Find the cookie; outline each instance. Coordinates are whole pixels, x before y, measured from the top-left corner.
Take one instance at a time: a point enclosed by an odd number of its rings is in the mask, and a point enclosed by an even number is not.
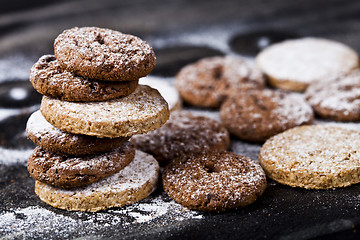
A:
[[[230,141],[229,134],[222,124],[216,121],[203,116],[197,116],[193,115],[189,112],[183,111],[175,111],[171,113],[170,118],[162,127],[143,135],[136,135],[131,138],[131,142],[134,143],[135,147],[143,151],[151,154],[162,164],[166,164],[172,159],[184,154],[195,153],[214,150],[225,150],[229,147]]]
[[[265,74],[268,78],[269,84],[275,87],[287,90],[302,92],[314,81],[326,81],[334,75],[347,73],[359,66],[359,61],[358,54],[351,48],[341,43],[329,40],[318,38],[303,38],[301,39],[289,40],[269,46],[259,53],[256,58],[256,62],[258,66]]]
[[[68,102],[44,96],[42,100],[40,109],[42,114],[47,121],[57,128],[70,133],[112,138],[119,137],[128,137],[137,134],[146,133],[151,130],[157,129],[167,121],[169,117],[168,105],[156,89],[143,85],[139,85],[137,89],[131,94],[120,99],[116,99],[100,102]]]
[[[40,111],[35,111],[29,118],[26,127],[26,131],[28,138],[43,149],[52,152],[62,155],[68,155],[77,156],[95,154],[101,153],[105,152],[110,151],[121,146],[125,141],[129,139],[128,137],[110,138],[99,138],[91,136],[77,134],[73,134],[68,132],[63,131],[53,126],[45,120]]]
[[[306,99],[313,108],[316,114],[320,117],[337,121],[360,121],[360,70],[354,70],[354,71],[344,76],[339,77],[328,83],[326,82],[317,82],[310,85],[306,91]]]
[[[126,167],[117,173],[109,177],[87,186],[73,189],[63,189],[55,187],[39,181],[36,181],[35,186],[35,192],[42,201],[54,207],[74,211],[87,211],[94,212],[113,207],[119,207],[139,201],[145,198],[153,192],[157,186],[159,173],[159,167],[157,162],[152,156],[142,152],[136,151],[134,160]]]
[[[235,88],[240,92],[250,88],[258,88],[260,89],[264,87],[264,79],[263,75],[252,62],[241,58],[230,56],[224,57],[212,57],[202,59],[181,69],[179,73],[176,75],[175,84],[183,100],[189,104],[194,106],[201,107],[217,108],[227,97],[229,90],[233,90]]]
[[[55,56],[61,66],[68,71],[81,76],[92,79],[111,81],[127,81],[136,80],[149,74],[155,65],[156,60],[154,52],[150,45],[146,42],[135,36],[108,29],[95,27],[84,27],[80,28],[76,27],[71,29],[66,30],[55,39],[54,46],[54,50]]]
[[[67,157],[43,150],[39,147],[35,148],[34,153],[30,156],[27,167],[31,177],[39,181],[63,188],[69,188],[86,185],[97,181],[118,172],[129,164],[134,159],[135,151],[131,143],[127,142],[120,147],[109,152],[98,155],[90,155],[79,157]]]
[[[163,97],[167,102],[169,106],[169,111],[181,110],[182,106],[182,102],[179,93],[175,87],[170,82],[170,80],[164,79],[166,80],[161,80],[160,78],[149,76],[142,78],[139,81],[140,85],[141,84],[147,85],[158,90]]]
[[[224,125],[230,132],[230,133],[243,140],[253,142],[263,142],[272,136],[293,127],[306,124],[311,124],[314,118],[312,109],[301,96],[278,91],[274,91],[267,89],[262,90],[253,90],[243,94],[234,94],[224,102],[220,109],[220,117]]]
[[[170,197],[180,204],[189,208],[204,211],[214,211],[219,212],[234,208],[246,206],[254,202],[264,191],[266,187],[266,176],[259,164],[246,157],[229,152],[209,152],[203,154],[183,156],[176,159],[166,166],[162,176],[164,189]]]
[[[104,101],[128,95],[134,91],[138,85],[138,80],[118,82],[100,81],[85,78],[74,74],[61,68],[56,58],[52,55],[44,55],[35,63],[30,72],[30,81],[35,89],[41,94],[68,101]]]
[[[293,128],[271,138],[262,146],[259,156],[259,160],[261,165],[269,177],[283,184],[289,185],[293,187],[299,187],[311,189],[325,189],[339,187],[343,187],[360,182],[360,151],[360,132],[332,126],[320,125],[304,126]]]

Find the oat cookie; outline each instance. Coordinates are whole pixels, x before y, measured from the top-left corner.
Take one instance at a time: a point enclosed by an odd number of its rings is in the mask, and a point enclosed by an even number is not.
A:
[[[259,164],[246,157],[229,152],[211,152],[195,155],[190,155],[179,157],[166,166],[162,176],[164,189],[169,196],[177,202],[191,209],[206,211],[216,211],[218,212],[248,205],[255,201],[264,191],[266,187],[266,176]]]
[[[48,122],[59,129],[76,134],[82,134],[100,137],[126,137],[147,132],[159,128],[168,120],[169,116],[168,104],[161,96],[158,91],[148,86],[140,85],[132,94],[120,99],[116,99],[100,102],[68,102],[44,96],[40,108],[42,114]]]
[[[260,163],[269,177],[281,183],[295,187],[299,187],[311,189],[323,189],[348,186],[360,182],[360,132],[353,130],[345,129],[333,126],[319,125],[297,127],[286,131],[271,138],[262,146],[259,157]]]
[[[136,80],[149,74],[155,65],[156,60],[154,52],[148,43],[135,36],[108,29],[93,27],[84,27],[80,28],[76,27],[71,29],[66,30],[55,39],[54,46],[54,51],[56,58],[61,66],[68,71],[78,75],[92,79],[111,81],[125,81]]]
[[[311,37],[293,40],[289,40],[269,46],[259,53],[256,58],[256,62],[259,67],[267,76],[270,84],[275,87],[287,90],[303,92],[313,81],[322,81],[326,82],[331,76],[349,72],[359,66],[359,61],[358,54],[351,48],[341,43],[329,40],[318,38],[312,38]]]
[[[224,102],[220,109],[220,117],[223,123],[230,133],[243,140],[254,142],[263,142],[270,137],[292,127],[312,123],[314,118],[312,109],[301,96],[278,91],[274,91],[267,89],[262,90],[256,90],[248,91],[248,93],[239,95],[233,95]]]
[[[226,150],[229,146],[230,142],[229,133],[221,123],[203,116],[197,116],[185,111],[175,111],[171,113],[170,118],[162,127],[143,135],[136,135],[131,138],[131,142],[134,143],[135,147],[145,152],[152,154],[160,163],[165,164],[169,162],[172,159],[184,154],[195,153],[214,150]]]
[[[321,117],[331,119],[337,121],[360,121],[360,70],[355,70],[347,75],[339,77],[328,83],[318,82],[311,84],[306,91],[306,99],[313,108],[316,114]]]
[[[43,150],[39,146],[35,149],[28,162],[28,170],[32,178],[52,185],[64,188],[69,188],[86,185],[94,182],[116,173],[128,165],[133,160],[135,153],[133,146],[128,141],[120,147],[109,152],[98,155],[90,155],[79,157],[67,157]]]
[[[250,88],[264,88],[264,78],[262,74],[252,62],[244,59],[232,56],[227,56],[225,57],[215,57],[205,58],[184,67],[180,71],[176,76],[175,84],[183,100],[189,104],[200,107],[206,107],[217,108],[226,99],[229,90],[233,90],[235,88],[240,92]]]
[[[27,137],[43,149],[52,152],[62,155],[70,155],[77,156],[95,154],[110,151],[121,146],[130,137],[108,138],[98,138],[96,137],[78,134],[74,134],[67,132],[61,130],[53,126],[45,120],[40,111],[36,111],[29,117],[26,128]]]
[[[135,159],[126,167],[117,173],[111,176],[94,183],[87,186],[71,189],[63,189],[55,187],[39,181],[36,181],[35,186],[35,192],[42,201],[54,207],[74,211],[85,211],[94,212],[113,207],[119,207],[139,201],[145,198],[153,192],[157,186],[159,174],[159,166],[157,162],[152,156],[136,150]]]
[[[138,85],[138,80],[130,81],[116,82],[102,81],[98,81],[91,79],[89,79],[76,75],[61,68],[56,58],[52,55],[44,55],[35,63],[30,72],[30,81],[35,89],[41,94],[68,101],[104,101],[128,95],[134,91]]]

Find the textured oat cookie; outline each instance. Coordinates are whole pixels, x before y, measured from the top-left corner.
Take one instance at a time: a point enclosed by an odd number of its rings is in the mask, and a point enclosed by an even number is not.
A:
[[[56,58],[52,55],[44,55],[35,63],[30,72],[30,81],[35,89],[41,94],[68,101],[101,101],[108,100],[128,95],[134,91],[138,85],[138,80],[120,82],[98,81],[91,79],[89,79],[76,75],[61,68]]]
[[[281,183],[295,187],[299,187],[313,189],[323,189],[348,186],[360,182],[360,132],[341,128],[333,126],[319,125],[297,127],[286,131],[271,138],[262,146],[259,157],[260,163],[269,177]]]
[[[74,211],[87,211],[94,212],[113,207],[119,207],[139,201],[145,198],[153,192],[157,186],[159,174],[159,166],[157,162],[152,156],[136,150],[135,159],[126,167],[119,172],[109,177],[87,186],[73,189],[62,189],[37,181],[35,184],[35,192],[42,201],[54,207]]]
[[[289,40],[269,46],[259,53],[256,58],[256,62],[259,67],[267,76],[270,84],[278,88],[294,91],[304,91],[313,81],[322,81],[326,82],[329,78],[335,75],[349,72],[359,66],[359,61],[358,54],[352,49],[344,44],[329,40],[318,38],[301,38],[303,39]]]
[[[44,96],[40,107],[42,115],[54,126],[62,130],[76,134],[82,134],[100,137],[126,137],[147,132],[158,128],[164,124],[168,119],[169,115],[168,105],[156,89],[143,85],[139,85],[137,89],[131,94],[120,99],[116,99],[100,102],[68,102]]]
[[[73,134],[68,132],[63,131],[53,126],[45,120],[40,111],[35,111],[29,118],[26,127],[26,131],[28,138],[43,149],[52,152],[62,155],[71,155],[75,156],[84,155],[95,154],[110,151],[121,146],[130,137],[108,138],[99,138],[91,136],[77,134]]]
[[[195,153],[214,150],[226,150],[229,146],[230,142],[229,133],[221,123],[203,116],[197,116],[185,111],[175,111],[171,113],[170,118],[162,127],[143,135],[136,135],[131,138],[131,142],[134,143],[135,147],[143,151],[151,154],[161,163],[166,164],[172,159],[184,154]]]
[[[149,74],[155,65],[156,60],[154,52],[148,43],[135,36],[108,29],[93,27],[88,27],[78,28],[76,27],[71,29],[66,30],[55,39],[54,46],[54,53],[61,66],[68,71],[87,78],[110,81],[125,81],[136,80]]]
[[[240,92],[250,88],[264,88],[264,79],[263,75],[252,62],[241,58],[230,56],[225,57],[215,57],[205,58],[186,66],[180,70],[176,77],[175,83],[178,90],[184,101],[192,105],[200,107],[206,107],[217,108],[227,97],[229,90],[237,89]]]
[[[274,91],[267,89],[263,90],[253,90],[249,91],[245,94],[237,95],[239,94],[233,95],[226,100],[220,109],[220,117],[225,127],[234,135],[240,139],[253,142],[263,142],[270,137],[292,127],[312,123],[314,118],[312,109],[301,96],[278,91]]]
[[[337,121],[360,121],[360,70],[355,70],[347,75],[339,77],[328,83],[318,82],[311,84],[306,91],[306,99],[313,108],[317,115],[323,118],[328,118]]]
[[[266,187],[266,176],[259,164],[246,157],[229,152],[209,152],[201,154],[184,156],[176,159],[166,166],[162,176],[164,189],[169,196],[177,202],[191,209],[195,209],[205,211],[217,211],[217,212],[248,205],[255,201],[264,191]]]
[[[133,160],[135,153],[133,146],[128,141],[120,147],[109,152],[98,155],[90,155],[79,157],[67,157],[43,150],[39,146],[35,149],[28,162],[28,170],[31,177],[39,181],[63,188],[69,188],[86,185],[94,182],[116,173],[128,165]]]

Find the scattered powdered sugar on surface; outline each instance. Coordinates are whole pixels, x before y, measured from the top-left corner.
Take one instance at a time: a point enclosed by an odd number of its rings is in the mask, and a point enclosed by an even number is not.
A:
[[[22,150],[12,149],[7,149],[0,147],[0,164],[7,164],[5,165],[17,164],[26,165],[28,160],[31,155],[33,151],[33,149]]]

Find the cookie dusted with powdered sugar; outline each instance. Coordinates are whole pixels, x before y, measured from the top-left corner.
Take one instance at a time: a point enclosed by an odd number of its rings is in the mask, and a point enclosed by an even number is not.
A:
[[[229,91],[235,89],[239,92],[254,88],[259,89],[264,88],[264,78],[262,73],[252,62],[238,57],[230,56],[224,57],[215,57],[205,58],[182,68],[176,76],[175,83],[180,94],[184,101],[191,105],[199,107],[206,107],[217,108],[226,98]]]
[[[39,146],[35,149],[28,162],[28,170],[31,177],[39,181],[63,188],[69,188],[86,185],[97,181],[118,172],[129,164],[134,159],[135,151],[131,143],[127,142],[120,147],[109,152],[97,155],[90,155],[78,157],[67,157],[43,150]]]
[[[154,51],[148,43],[135,36],[109,29],[94,27],[84,27],[80,28],[76,27],[71,29],[66,30],[55,39],[54,46],[54,51],[56,58],[61,66],[68,71],[78,75],[92,79],[111,81],[127,81],[136,80],[149,74],[155,65],[156,59]]]
[[[289,40],[269,46],[259,53],[256,58],[256,62],[258,66],[265,74],[268,78],[270,84],[275,87],[282,89],[301,92],[305,90],[311,82],[320,81],[326,82],[335,75],[347,73],[354,69],[359,67],[359,58],[357,53],[349,47],[341,43],[325,39],[311,37],[299,39]]]
[[[269,177],[281,183],[295,187],[299,187],[313,189],[323,189],[339,187],[344,187],[360,182],[360,132],[341,128],[333,126],[319,125],[297,127],[286,131],[271,138],[262,146],[259,156],[259,162]]]
[[[138,80],[131,81],[115,82],[103,81],[99,81],[82,77],[65,70],[61,68],[56,58],[52,55],[44,55],[35,63],[30,72],[30,81],[35,89],[41,94],[68,101],[104,101],[128,95],[134,91],[138,85]]]
[[[274,91],[267,89],[262,90],[252,90],[240,95],[239,94],[235,94],[228,98],[220,108],[220,117],[225,127],[234,135],[240,139],[253,142],[263,142],[272,136],[293,127],[307,124],[311,124],[314,118],[312,109],[301,96],[278,91]]]
[[[137,89],[131,94],[122,98],[99,102],[68,102],[44,96],[42,100],[40,110],[45,119],[54,126],[62,130],[75,134],[81,134],[99,137],[107,137],[111,138],[120,137],[128,137],[137,134],[146,133],[151,130],[155,130],[164,124],[169,119],[169,111],[167,102],[162,97],[157,90],[145,85],[139,85]]]
[[[183,156],[175,159],[165,167],[162,177],[164,189],[169,196],[177,202],[189,208],[204,211],[213,211],[218,212],[239,207],[246,206],[254,202],[264,191],[266,187],[266,176],[259,164],[246,157],[229,152],[211,152],[200,154]]]
[[[229,147],[230,141],[229,134],[225,127],[221,123],[203,116],[197,116],[185,111],[175,111],[171,113],[170,118],[162,127],[146,134],[133,136],[130,141],[134,143],[135,147],[141,150],[152,154],[160,163],[165,164],[171,160],[181,155],[193,153],[197,153],[215,150],[225,150]]]
[[[360,121],[360,70],[356,70],[344,76],[339,77],[328,83],[321,82],[317,82],[310,85],[306,92],[306,99],[313,108],[316,114],[321,117],[338,121]]]
[[[151,194],[157,187],[159,175],[159,166],[157,162],[152,156],[139,151],[136,151],[134,160],[127,166],[116,174],[84,187],[82,187],[71,189],[63,189],[55,187],[39,181],[36,181],[35,186],[35,192],[41,200],[50,205],[57,208],[73,211],[83,211],[94,212],[113,207],[120,207],[142,200]]]

